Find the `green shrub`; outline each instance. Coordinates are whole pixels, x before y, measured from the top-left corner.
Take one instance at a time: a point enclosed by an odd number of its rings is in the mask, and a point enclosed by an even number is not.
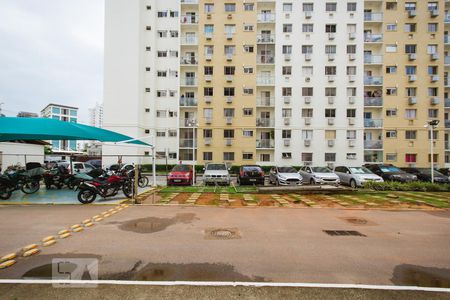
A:
[[[445,192],[450,191],[450,184],[439,184],[427,182],[421,182],[419,181],[407,183],[403,183],[391,181],[387,181],[385,182],[365,182],[364,188],[370,189],[378,191],[411,191],[434,192]]]

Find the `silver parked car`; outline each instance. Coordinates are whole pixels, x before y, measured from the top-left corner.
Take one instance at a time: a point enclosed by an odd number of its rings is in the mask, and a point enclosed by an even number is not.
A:
[[[230,185],[231,181],[231,179],[227,165],[224,163],[210,163],[205,166],[204,171],[203,180],[205,185],[212,184],[223,184]]]
[[[383,178],[375,174],[368,169],[364,167],[353,167],[339,166],[334,169],[336,175],[338,175],[342,183],[350,186],[354,188],[363,186],[366,181],[384,182]]]
[[[278,185],[301,185],[303,181],[303,179],[301,175],[292,167],[272,167],[269,174],[269,183],[272,183]]]
[[[320,167],[302,166],[299,171],[300,175],[304,178],[304,181],[312,185],[317,184],[324,184],[339,185],[340,181],[339,177],[335,174],[333,172],[330,168],[326,167]]]

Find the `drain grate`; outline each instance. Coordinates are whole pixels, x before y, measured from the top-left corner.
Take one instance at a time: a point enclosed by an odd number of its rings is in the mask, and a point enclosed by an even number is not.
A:
[[[360,218],[355,218],[349,217],[351,218],[346,218],[345,220],[350,223],[358,225],[365,225],[369,222],[367,220]]]
[[[324,230],[322,231],[331,236],[356,236],[365,237],[367,236],[357,231],[347,230]]]
[[[226,240],[233,239],[237,239],[241,238],[241,237],[237,228],[210,228],[205,230],[205,239]]]

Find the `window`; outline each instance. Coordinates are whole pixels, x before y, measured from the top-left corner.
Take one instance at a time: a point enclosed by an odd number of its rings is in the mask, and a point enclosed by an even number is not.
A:
[[[157,71],[157,77],[167,77],[167,71]]]
[[[416,158],[417,154],[405,154],[405,162],[408,163],[414,163],[416,162]]]
[[[387,2],[386,5],[386,10],[397,10],[397,2]]]
[[[417,137],[417,131],[413,130],[406,130],[405,133],[405,139],[416,139]]]
[[[164,131],[157,131],[156,134],[157,137],[165,137],[166,136],[166,132]]]
[[[283,87],[282,90],[282,96],[292,96],[292,88],[290,87]]]
[[[430,87],[432,88],[428,88],[428,96],[433,97],[439,96],[438,95],[438,88]]]
[[[428,109],[428,118],[438,118],[438,114],[439,110],[437,109]]]
[[[166,117],[167,112],[164,110],[157,110],[156,115],[158,117],[163,118],[161,117]]]
[[[405,109],[405,118],[408,119],[415,119],[417,115],[417,110],[415,109]]]
[[[303,152],[301,155],[301,158],[302,162],[312,162],[313,160],[313,153],[307,153]]]
[[[336,24],[326,24],[325,27],[325,32],[328,33],[336,33]]]
[[[214,53],[214,46],[210,45],[206,45],[204,48],[204,51],[205,55],[213,55]]]
[[[244,47],[244,52],[249,53],[253,53],[254,51],[254,46],[250,45],[246,45],[242,46]]]
[[[214,33],[214,25],[210,24],[205,24],[204,27],[204,32],[207,33]]]
[[[286,118],[291,117],[292,117],[292,109],[288,108],[283,108],[282,111],[282,117]]]
[[[347,75],[356,75],[357,71],[357,70],[356,66],[347,66]]]
[[[336,109],[325,109],[325,117],[328,118],[335,118],[336,116]]]
[[[312,116],[313,118],[313,109],[308,108],[304,108],[303,110],[302,108],[302,117],[306,118],[307,117],[311,118]]]
[[[303,87],[302,90],[302,96],[309,96],[309,97],[313,96],[313,88],[311,87]]]
[[[165,30],[163,31],[158,31],[158,33],[157,31],[158,37],[162,38],[166,38],[167,36],[167,31]]]
[[[347,54],[356,54],[356,45],[347,45]]]
[[[244,152],[242,156],[242,159],[245,160],[253,160],[253,153],[248,153]]]
[[[283,32],[286,33],[291,33],[292,31],[292,24],[283,24]]]
[[[409,87],[405,89],[405,93],[407,97],[415,97],[417,94],[417,88],[413,87]]]
[[[355,97],[356,95],[356,90],[357,92],[356,88],[352,87],[348,88],[347,89],[347,96],[351,97]]]
[[[166,11],[158,11],[157,15],[159,19],[160,18],[169,16],[168,15],[168,12]]]
[[[405,66],[405,74],[408,75],[415,75],[417,71],[417,67],[415,66]]]
[[[213,13],[214,11],[214,4],[210,3],[206,3],[204,6],[205,13]]]
[[[235,115],[235,109],[233,108],[225,108],[224,111],[224,117],[234,117]]]
[[[414,2],[406,2],[405,5],[405,11],[412,11],[416,10],[416,3]]]
[[[204,69],[204,75],[213,75],[213,67],[211,66],[205,66]]]
[[[235,88],[233,87],[225,87],[224,90],[224,96],[234,96],[235,94]]]
[[[325,75],[336,75],[336,73],[337,67],[335,66],[325,66]]]
[[[212,138],[213,131],[211,130],[213,129],[203,129],[203,137],[206,138]]]
[[[234,55],[236,51],[236,47],[233,45],[227,45],[225,46],[224,47],[224,53],[225,55],[230,54]]]
[[[389,53],[393,53],[397,52],[397,45],[393,44],[389,44],[391,45],[386,45],[386,52]]]
[[[389,31],[394,32],[392,31],[397,31],[397,24],[395,23],[388,23],[386,26],[386,31]]]
[[[246,116],[252,116],[253,114],[253,109],[251,108],[243,108],[243,115]]]
[[[254,71],[253,67],[244,67],[243,70],[244,74],[253,74],[254,72]]]
[[[387,153],[386,156],[386,160],[389,161],[397,161],[397,154],[395,153]]]
[[[307,33],[312,33],[313,31],[314,25],[312,24],[302,24],[302,32]]]
[[[233,66],[225,66],[224,69],[224,74],[227,75],[234,75],[235,73],[235,67]]]
[[[312,140],[313,138],[313,130],[302,130],[302,139],[305,140]]]
[[[387,130],[386,133],[386,138],[397,138],[397,131],[395,130]]]
[[[246,95],[253,95],[254,91],[254,89],[250,87],[243,87],[243,94]]]
[[[270,162],[271,160],[270,154],[260,154],[260,161],[266,162]]]
[[[346,159],[349,160],[356,160],[357,158],[357,154],[355,153],[347,153],[346,155]]]
[[[213,88],[211,87],[205,87],[204,90],[204,96],[213,96],[214,94],[213,92]]]
[[[328,12],[336,12],[337,8],[337,3],[333,2],[327,2],[326,4],[325,11]]]
[[[290,45],[283,45],[282,48],[282,53],[285,54],[291,54],[292,52],[292,46]]]
[[[336,45],[326,45],[325,48],[325,54],[336,54]]]
[[[388,117],[392,117],[397,116],[397,109],[393,108],[389,108],[391,109],[386,109],[386,116]]]
[[[436,140],[438,139],[438,131],[433,131],[433,139]],[[429,130],[428,133],[428,139],[431,139],[431,135]]]
[[[243,132],[243,136],[246,137],[253,137],[253,130],[244,129]]]
[[[236,31],[236,25],[233,24],[229,25],[231,24],[227,24],[224,26],[224,30],[226,34],[234,34]]]
[[[282,138],[285,139],[290,139],[291,137],[291,130],[282,130]]]
[[[429,44],[427,47],[427,54],[434,54],[438,52],[438,46],[434,44]]]
[[[346,133],[347,140],[355,140],[356,138],[356,130],[347,130],[347,135]]]
[[[335,162],[336,160],[336,153],[325,153],[325,161],[328,162]]]
[[[234,161],[234,156],[235,158],[234,154],[236,153],[232,152],[225,152],[224,151],[223,156],[224,161]]]
[[[347,117],[350,118],[355,118],[356,116],[356,109],[347,109]]]
[[[428,2],[427,7],[429,12],[430,11],[435,11],[439,9],[438,7],[438,3],[436,2]]]
[[[386,87],[386,95],[395,96],[397,95],[397,88],[392,87],[388,87],[387,89]]]
[[[357,3],[353,2],[349,2],[348,4],[347,2],[347,11],[350,12],[355,12],[357,9]]]
[[[225,129],[224,132],[224,138],[234,138],[234,130],[232,129]]]
[[[283,12],[292,12],[292,3],[283,3]]]
[[[404,31],[407,32],[416,32],[416,24],[414,23],[407,23],[405,24],[404,25]]]
[[[306,12],[312,12],[314,9],[314,4],[312,3],[303,3],[303,11]]]
[[[252,24],[244,24],[243,30],[247,32],[251,32],[254,31],[254,25]]]
[[[225,3],[225,12],[235,12],[236,10],[236,5],[233,3]]]
[[[166,97],[167,95],[167,91],[165,90],[158,90],[157,93],[157,97]]]
[[[290,152],[283,152],[282,154],[282,158],[285,159],[291,159],[292,157],[292,153]]]
[[[213,159],[213,153],[211,152],[203,152],[203,160],[208,161],[212,161]]]
[[[292,67],[290,66],[283,66],[282,69],[282,74],[285,75],[291,75],[292,73]]]
[[[428,74],[431,75],[437,75],[438,73],[438,67],[436,66],[428,66]]]
[[[438,23],[428,23],[428,32],[433,33],[437,32],[438,30]]]
[[[393,74],[397,72],[397,66],[387,66],[386,69],[386,74]]]
[[[254,9],[254,4],[252,3],[244,3],[244,11],[253,11]]]
[[[328,140],[335,140],[336,138],[336,131],[334,130],[325,130],[325,139]]]
[[[405,46],[405,53],[408,54],[415,54],[416,52],[416,48],[418,47],[414,44],[408,44],[406,45]]]
[[[312,76],[313,74],[313,67],[311,66],[302,66],[302,75],[305,76]]]
[[[157,54],[158,57],[167,57],[167,51],[158,51]]]
[[[325,96],[329,97],[330,96],[336,96],[336,88],[334,87],[329,87],[325,88]]]
[[[313,52],[313,46],[311,45],[303,45],[302,48],[302,54],[312,54]]]

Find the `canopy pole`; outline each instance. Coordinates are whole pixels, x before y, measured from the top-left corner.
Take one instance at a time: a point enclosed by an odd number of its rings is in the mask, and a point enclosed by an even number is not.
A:
[[[153,181],[153,186],[156,187],[156,165],[155,152],[155,148],[156,147],[152,146],[152,165]]]

